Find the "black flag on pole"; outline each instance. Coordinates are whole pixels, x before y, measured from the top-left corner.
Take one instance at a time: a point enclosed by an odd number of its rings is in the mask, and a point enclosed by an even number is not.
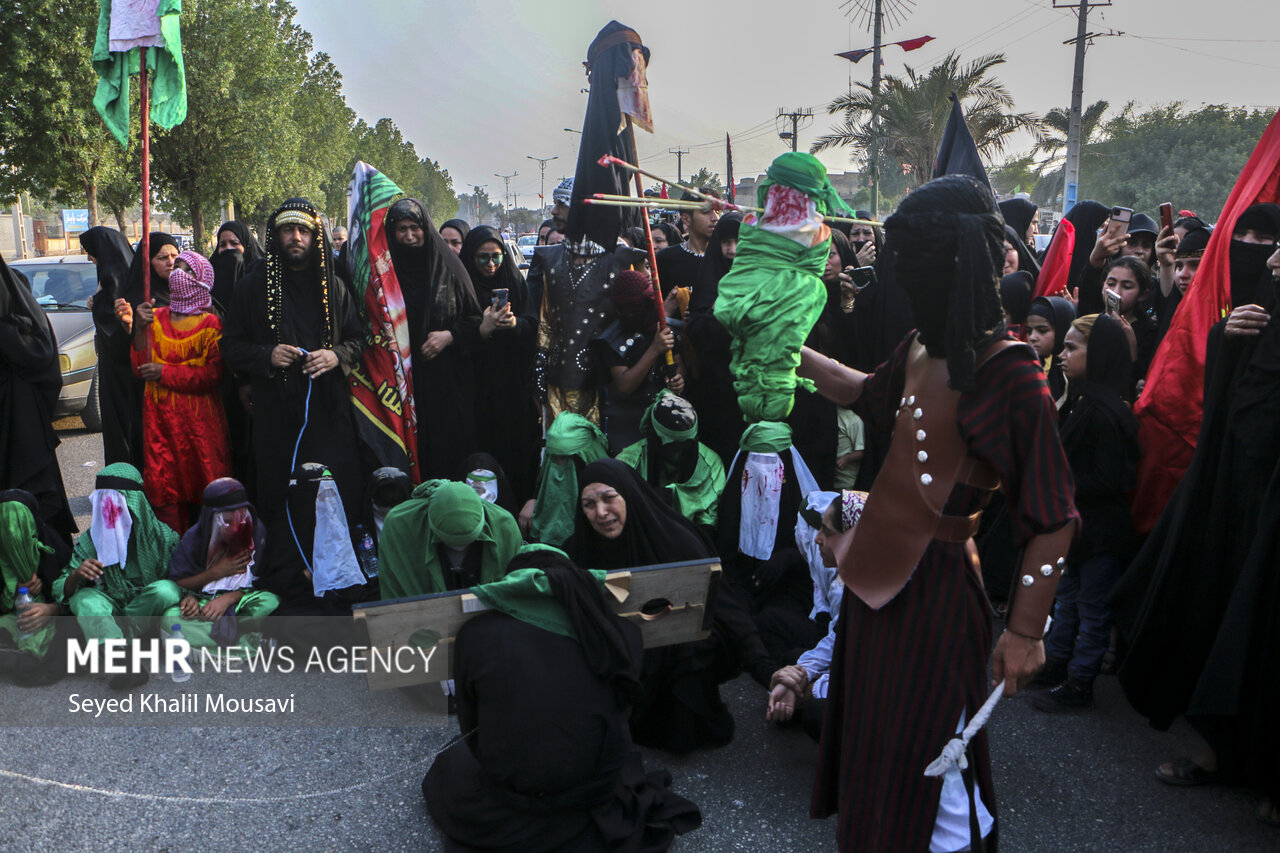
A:
[[[950,114],[935,163],[932,177],[937,178],[946,175],[967,175],[979,180],[990,189],[990,182],[981,160],[973,137],[965,121],[963,113],[955,92],[949,96],[952,103]]]

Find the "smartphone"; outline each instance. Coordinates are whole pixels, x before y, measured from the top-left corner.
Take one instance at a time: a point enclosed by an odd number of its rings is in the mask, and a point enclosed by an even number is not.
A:
[[[1165,202],[1159,206],[1162,229],[1172,229],[1174,222],[1173,208],[1171,203]]]
[[[1118,316],[1120,312],[1121,297],[1118,293],[1110,289],[1104,289],[1103,294],[1107,313]]]
[[[856,290],[860,291],[877,282],[875,268],[871,266],[865,266],[867,267],[847,268],[846,271],[849,275]]]
[[[1132,209],[1117,206],[1112,208],[1108,228],[1110,234],[1114,236],[1122,236],[1127,233],[1129,224],[1133,213]]]
[[[509,290],[506,288],[497,288],[492,291],[491,304],[494,311],[500,311],[509,304]]]

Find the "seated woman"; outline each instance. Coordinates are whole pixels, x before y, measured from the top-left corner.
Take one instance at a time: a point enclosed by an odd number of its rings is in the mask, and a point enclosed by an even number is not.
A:
[[[68,603],[87,639],[124,639],[126,630],[134,639],[155,627],[157,618],[180,601],[180,590],[167,576],[172,554],[178,542],[177,534],[157,519],[142,490],[142,475],[129,463],[113,463],[98,473],[90,500],[93,508],[90,531],[76,542],[70,561],[52,587],[55,602]],[[130,689],[148,681],[147,672],[139,670],[112,675],[108,684],[114,689]]]
[[[698,416],[688,401],[663,390],[645,413],[640,424],[642,439],[618,452],[617,458],[631,466],[682,515],[709,533],[715,529],[718,503],[725,484],[724,466],[717,453],[698,441]]]
[[[523,544],[514,518],[499,506],[482,500],[472,488],[464,483],[434,480],[422,484],[414,490],[413,497],[390,512],[384,522],[379,562],[382,600],[387,600],[468,588],[502,579],[509,562]]]
[[[725,745],[733,739],[734,721],[719,695],[718,684],[734,677],[745,667],[763,685],[775,668],[767,655],[745,606],[729,584],[718,586],[712,636],[702,641],[646,650],[643,675],[644,695],[636,704],[631,720],[632,735],[637,743],[680,753]],[[615,459],[601,459],[587,466],[580,477],[582,486],[574,536],[567,549],[578,565],[595,569],[624,569],[689,560],[717,558],[710,543],[695,526],[672,509],[632,468]]]
[[[586,418],[571,412],[565,412],[556,417],[547,431],[545,454],[539,477],[537,497],[524,505],[519,516],[521,527],[531,541],[561,548],[574,532],[574,508],[578,499],[581,470],[588,464],[608,455],[607,440],[598,427]]]
[[[69,557],[70,550],[49,526],[38,521],[38,505],[35,496],[20,490],[6,490],[0,494],[0,676],[11,676],[17,686],[39,686],[57,680],[59,669],[58,655],[48,655],[57,631],[55,620],[62,608],[49,600],[50,580]],[[21,613],[16,612],[15,600],[23,588],[34,602]]]
[[[696,805],[668,791],[671,776],[662,770],[647,773],[627,731],[628,714],[642,690],[640,683],[642,644],[639,630],[606,606],[600,573],[583,572],[560,552],[545,546],[529,546],[509,566],[505,579],[473,588],[474,594],[492,609],[469,620],[457,634],[454,667],[459,725],[467,740],[440,753],[421,784],[427,808],[446,838],[446,849],[522,851],[667,850],[676,836],[700,826],[701,817]]]
[[[168,574],[185,592],[178,606],[165,611],[163,625],[180,624],[185,637],[193,647],[236,646],[251,652],[258,645],[251,634],[260,631],[263,620],[279,606],[279,598],[271,592],[252,588],[256,579],[252,569],[265,553],[266,531],[240,482],[232,478],[220,478],[210,483],[203,492],[203,503],[196,524],[186,531],[172,557]]]
[[[380,543],[381,535],[386,516],[393,508],[408,500],[413,489],[412,480],[406,472],[398,468],[389,466],[376,469],[370,477],[366,490],[364,525],[366,531],[373,536],[375,544]]]

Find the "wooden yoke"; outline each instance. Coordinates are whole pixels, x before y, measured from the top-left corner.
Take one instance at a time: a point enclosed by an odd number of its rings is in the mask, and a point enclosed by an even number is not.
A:
[[[367,683],[371,691],[442,681],[451,678],[454,640],[462,625],[475,614],[490,609],[469,591],[459,591],[354,605],[353,618],[363,627],[374,664],[368,668]],[[616,612],[641,627],[645,649],[705,639],[712,629],[710,613],[721,572],[719,560],[698,560],[658,565],[608,573],[605,588],[611,593]],[[393,661],[391,666],[379,665],[386,660]],[[415,649],[412,655],[402,649]]]

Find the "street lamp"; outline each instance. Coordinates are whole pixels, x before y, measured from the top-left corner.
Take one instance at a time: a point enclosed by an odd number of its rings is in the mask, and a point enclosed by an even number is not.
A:
[[[558,155],[548,158],[538,158],[530,155],[526,155],[527,159],[533,160],[539,163],[541,176],[541,184],[540,199],[542,204],[544,219],[546,214],[545,193],[545,168],[547,163],[553,160],[558,159]]]

